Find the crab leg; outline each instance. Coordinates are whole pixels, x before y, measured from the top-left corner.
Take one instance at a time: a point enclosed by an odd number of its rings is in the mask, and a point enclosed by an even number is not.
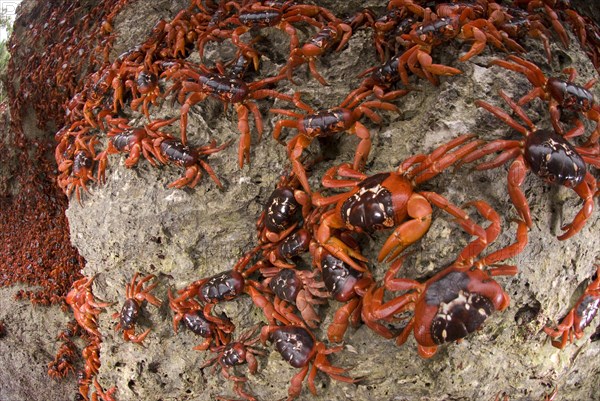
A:
[[[532,227],[532,221],[529,207],[526,199],[521,187],[526,177],[527,169],[523,156],[519,155],[511,165],[509,170],[508,181],[508,190],[510,198],[528,227]]]
[[[413,192],[407,203],[407,213],[412,219],[405,222],[395,229],[393,233],[388,238],[381,249],[377,259],[380,262],[387,258],[388,261],[395,259],[405,248],[423,237],[428,230],[431,224],[432,209],[430,204],[424,196]]]
[[[562,227],[561,230],[565,231],[562,235],[558,236],[558,240],[564,240],[571,237],[581,230],[592,213],[594,206],[594,195],[596,191],[596,183],[594,178],[588,171],[584,180],[574,188],[575,191],[585,203],[572,222]]]

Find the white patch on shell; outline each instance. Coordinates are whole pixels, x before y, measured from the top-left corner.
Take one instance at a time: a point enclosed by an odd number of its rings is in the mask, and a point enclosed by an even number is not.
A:
[[[296,352],[301,353],[302,349],[304,348],[304,344],[300,341],[297,334],[289,334],[287,338],[286,337],[285,342],[291,345],[291,349]],[[294,354],[290,353],[289,357],[287,359],[288,363],[292,363],[291,362],[294,358]],[[276,343],[280,343],[284,342],[284,339],[278,339],[277,338]]]
[[[458,307],[463,306],[465,310],[469,310],[473,305],[473,298],[477,294],[470,294],[466,295],[465,291],[460,290],[457,297],[448,303],[440,303],[436,317],[438,317],[447,321],[452,321],[452,316],[451,314],[454,309]],[[489,317],[488,316],[485,310],[480,308],[476,311],[485,318]],[[446,340],[447,336],[446,330],[444,329],[441,334],[443,339]]]
[[[286,197],[282,199],[278,197],[275,197],[272,202],[268,209],[268,213],[267,213],[271,220],[272,224],[276,226],[280,226],[280,224],[277,224],[275,220],[271,216],[275,213],[275,210],[281,210],[280,203],[283,208],[287,207],[290,211],[290,214],[294,214],[296,210],[296,206],[291,199]]]
[[[359,191],[350,197],[352,203],[355,204],[360,203],[365,194],[371,194],[371,198],[376,198],[380,196],[381,192],[389,192],[389,190],[379,184],[375,185],[375,186],[367,188],[361,187]],[[392,227],[394,224],[393,216],[391,217],[387,215],[385,205],[382,203],[378,203],[378,206],[385,217],[383,224],[386,227]],[[349,221],[351,213],[351,208],[347,208],[345,217],[346,221]],[[365,224],[364,215],[360,215],[360,222],[363,227]]]

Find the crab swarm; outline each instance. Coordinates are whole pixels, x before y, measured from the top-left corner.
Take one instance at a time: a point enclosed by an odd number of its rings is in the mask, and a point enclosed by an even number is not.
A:
[[[183,171],[166,187],[178,189],[207,185],[204,174],[222,191],[230,189],[209,163],[209,156],[222,157],[237,142],[235,162],[240,169],[252,169],[252,143],[269,133],[275,140],[264,138],[273,147],[285,146],[288,164],[256,219],[256,235],[230,270],[220,268],[179,288],[168,288],[168,299],[161,300],[153,292],[159,284],[168,285],[165,274],[132,275],[115,328],[123,331],[123,340],[142,344],[153,332],[135,328],[148,323],[139,317],[168,303],[174,333],[182,326],[203,339],[194,349],[209,354],[201,367],[218,369],[241,399],[256,400],[248,378],[235,367],[248,364],[247,372],[258,375],[267,342],[297,371],[290,381],[288,399],[300,397],[305,380],[309,391],[316,395],[318,372],[342,383],[355,384],[362,381],[331,360],[342,350],[348,327],[364,325],[375,334],[401,345],[414,337],[418,354],[429,359],[440,348],[474,334],[491,315],[510,306],[510,297],[497,277],[518,275],[520,269],[509,261],[525,250],[536,217],[527,200],[525,177],[529,171],[549,185],[569,187],[582,202],[574,218],[560,228],[559,240],[567,240],[583,229],[594,212],[598,188],[597,169],[600,165],[600,111],[592,92],[596,80],[578,83],[576,70],[550,71],[556,50],[578,45],[599,69],[600,29],[588,18],[577,13],[567,1],[537,0],[451,2],[391,0],[376,7],[336,13],[324,6],[291,1],[194,1],[179,10],[174,18],[157,20],[147,37],[117,55],[109,52],[115,38],[112,23],[121,11],[133,6],[126,1],[106,2],[82,15],[82,7],[40,8],[48,18],[47,26],[32,25],[33,39],[42,39],[48,50],[31,56],[23,67],[11,66],[20,83],[11,90],[13,122],[19,126],[23,107],[33,105],[42,128],[51,122],[60,127],[55,133],[56,184],[83,207],[91,187],[105,184],[109,167],[122,153],[127,169],[146,165]],[[498,138],[488,141],[463,131],[433,148],[414,149],[390,171],[371,171],[372,130],[402,112],[402,97],[460,75],[469,62],[486,53],[497,55],[491,63],[527,80],[532,88],[517,99],[500,90],[498,97],[506,107],[479,100],[474,103],[503,129],[518,131],[516,139]],[[104,391],[96,379],[100,366],[100,314],[112,304],[96,300],[92,290],[96,275],[75,281],[65,299],[76,320],[48,371],[55,378],[73,372],[74,347],[70,338],[76,333],[88,339],[78,390],[81,398],[113,400],[117,389]],[[508,163],[507,194],[517,213],[502,217],[485,197],[466,196],[467,202],[460,207],[439,190],[433,191],[429,182],[454,170],[460,175],[469,164],[476,170],[495,170]],[[297,82],[306,71],[305,84],[328,85],[326,61],[343,53],[356,34],[367,39],[373,54],[351,90],[331,105],[310,104]],[[447,264],[424,278],[410,278],[403,265],[417,244],[425,238],[438,216],[436,209],[451,219],[450,229],[466,238]],[[596,277],[561,323],[544,328],[557,347],[582,336],[597,312],[600,296]],[[237,125],[238,138],[198,142],[189,122],[210,100],[236,113],[221,116]],[[268,324],[237,330],[235,318],[222,310],[226,302],[249,297]],[[315,155],[313,144],[346,133],[355,136],[356,146],[350,158]],[[267,61],[269,36],[286,39],[284,58]],[[544,50],[544,69],[527,57],[531,42],[539,42]],[[381,233],[387,238],[371,256],[372,239]],[[535,124],[527,113],[535,104],[536,113],[543,115]],[[325,319],[325,305],[337,305],[332,317]],[[456,46],[467,47],[461,57],[448,50]],[[51,61],[48,68],[39,68],[41,61]],[[24,51],[16,42],[12,52]]]

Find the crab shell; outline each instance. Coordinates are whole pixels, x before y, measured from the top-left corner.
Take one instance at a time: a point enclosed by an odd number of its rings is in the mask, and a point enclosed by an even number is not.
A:
[[[357,271],[339,259],[328,253],[321,262],[322,266],[322,276],[327,290],[331,292],[332,297],[339,302],[346,302],[355,297],[356,297],[355,286],[358,281],[362,278],[362,273]]]
[[[267,202],[264,211],[266,215],[265,225],[268,230],[272,232],[279,233],[284,231],[290,227],[299,220],[301,208],[300,205],[295,198],[293,189],[289,187],[282,187],[274,190]]]
[[[347,228],[354,231],[370,233],[379,230],[390,228],[405,220],[407,213],[407,202],[413,192],[413,187],[408,179],[398,173],[380,173],[367,178],[359,183],[348,193],[348,197],[336,206],[336,212],[342,217]]]
[[[237,366],[246,363],[248,353],[245,346],[238,342],[227,345],[225,350],[220,358],[220,364],[227,366]]]
[[[533,172],[548,183],[561,184],[572,189],[582,182],[586,174],[586,165],[583,159],[572,145],[563,137],[552,131],[546,130],[539,130],[527,136],[525,143],[524,157]]]
[[[594,105],[594,97],[591,91],[583,87],[572,82],[568,82],[555,78],[548,78],[546,86],[547,90],[553,98],[557,100],[562,107],[571,109],[582,112],[588,112]]]
[[[301,280],[293,269],[283,269],[273,277],[269,282],[269,288],[276,296],[285,301],[295,304],[296,298],[303,287]]]
[[[227,270],[229,271],[222,272],[208,278],[198,289],[198,297],[202,302],[209,303],[217,303],[221,301],[226,301],[234,299],[244,291],[245,279],[239,272],[232,270]]]
[[[194,333],[204,338],[212,338],[215,334],[215,324],[207,320],[202,310],[198,310],[190,313],[185,313],[182,320],[187,328]]]
[[[476,269],[471,271],[457,268],[449,268],[431,278],[417,301],[415,308],[415,320],[414,333],[417,343],[424,347],[434,347],[443,343],[461,339],[479,328],[492,312],[505,309],[509,304],[510,300],[508,295],[497,282],[492,279],[486,272]]]
[[[290,326],[282,326],[271,333],[271,340],[273,341],[275,348],[290,365],[296,368],[300,368],[306,366],[315,357],[316,353],[315,341],[312,335],[304,327]]]
[[[132,298],[128,298],[124,303],[120,313],[120,325],[123,330],[129,330],[133,328],[139,316],[140,310],[140,305],[136,299]]]
[[[595,317],[600,307],[600,297],[593,296],[588,294],[588,295],[583,296],[581,300],[579,301],[575,311],[575,333],[582,333],[585,328],[590,325],[591,322]]]

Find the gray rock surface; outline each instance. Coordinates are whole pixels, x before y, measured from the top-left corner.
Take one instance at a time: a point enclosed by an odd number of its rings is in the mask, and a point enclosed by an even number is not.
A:
[[[0,288],[0,321],[4,325],[6,334],[0,340],[0,401],[39,400],[49,399],[56,400],[72,400],[76,392],[76,380],[73,374],[60,381],[50,379],[47,373],[47,364],[54,358],[59,346],[56,337],[66,326],[71,319],[69,315],[63,312],[58,306],[48,307],[33,306],[29,301],[14,301],[14,295],[21,285],[8,288]]]
[[[98,275],[93,289],[98,299],[117,303],[100,316],[99,326],[103,336],[99,380],[105,388],[117,385],[117,400],[208,400],[220,395],[235,397],[232,383],[210,370],[198,368],[211,354],[191,350],[200,340],[186,329],[174,335],[167,303],[159,309],[146,305],[138,329],[153,328],[142,346],[124,342],[121,333],[115,332],[111,314],[119,311],[125,298],[125,285],[136,272],[157,274],[160,283],[154,294],[165,300],[168,288],[179,289],[193,281],[231,268],[239,256],[255,245],[255,223],[280,174],[289,169],[285,149],[270,137],[272,123],[279,117],[264,113],[266,132],[260,143],[254,131],[250,166],[237,168],[237,121],[234,113],[211,101],[198,105],[190,115],[189,136],[191,144],[202,144],[214,137],[219,143],[234,138],[234,145],[208,159],[226,186],[221,191],[206,176],[195,190],[167,190],[166,185],[180,176],[182,170],[172,166],[155,169],[142,160],[134,169],[124,168],[124,157],[111,156],[106,186],[92,188],[93,195],[84,197],[83,207],[73,201],[68,211],[73,241],[87,261],[85,276]],[[597,211],[578,235],[567,241],[557,241],[560,225],[570,221],[581,205],[576,195],[568,189],[549,187],[531,174],[523,185],[535,220],[526,250],[511,261],[521,269],[517,276],[497,278],[511,296],[511,306],[488,319],[481,330],[458,343],[442,346],[431,360],[418,357],[414,338],[401,347],[372,333],[366,326],[347,330],[343,351],[329,357],[335,365],[350,368],[350,375],[364,379],[355,385],[340,383],[318,373],[316,380],[318,395],[312,396],[305,387],[299,400],[493,400],[499,392],[515,400],[540,400],[558,386],[560,400],[598,400],[600,342],[589,343],[590,328],[584,337],[561,351],[553,347],[541,328],[559,321],[577,299],[595,270],[593,266],[599,255],[598,215]],[[384,121],[379,127],[365,119],[374,141],[366,170],[368,174],[392,170],[410,155],[428,151],[460,134],[471,132],[486,140],[505,136],[510,130],[486,112],[473,105],[478,98],[505,108],[496,92],[501,88],[518,98],[531,87],[521,75],[496,67],[487,68],[489,60],[505,55],[489,50],[465,63],[455,61],[469,46],[456,44],[435,50],[436,61],[460,68],[464,74],[442,79],[438,88],[425,81],[414,82],[415,91],[396,101],[400,113],[382,112]],[[336,106],[360,81],[355,75],[375,63],[370,33],[356,32],[345,50],[319,59],[316,66],[332,86],[323,87],[298,67],[298,87],[290,85],[283,91],[301,90],[304,100],[315,107]],[[450,171],[423,185],[423,189],[439,192],[457,205],[480,198],[489,202],[503,217],[503,233],[489,249],[496,250],[513,241],[516,213],[506,194],[506,168],[476,173],[464,167]],[[415,246],[401,272],[408,278],[425,279],[452,262],[469,239],[445,213],[435,210],[432,229]],[[284,399],[291,378],[296,372],[268,345],[256,375],[248,375],[248,388],[259,400]],[[539,64],[548,75],[572,65],[578,70],[580,83],[598,75],[573,38],[571,50],[553,43],[554,61],[548,65],[539,42],[526,39],[527,58]],[[151,28],[156,18],[154,2],[140,1],[121,15],[137,15],[133,36],[129,17],[117,18],[114,30],[123,34],[115,52],[134,46]],[[352,159],[358,140],[353,135],[339,135],[333,140],[311,144],[311,153],[323,150],[326,157],[314,170],[310,181],[316,189],[326,168]],[[217,306],[232,319],[240,331],[264,320],[247,296]],[[270,28],[264,32],[273,45],[262,47],[264,68],[276,71],[286,56],[287,36]],[[551,127],[546,106],[537,100],[526,111],[540,128]],[[383,232],[362,241],[364,254],[373,260],[389,233]],[[333,302],[320,310],[326,328],[340,303]],[[179,115],[166,106],[152,112],[153,119]],[[375,263],[372,268],[376,278],[382,279],[388,265]],[[40,328],[27,325],[22,335],[32,338]],[[226,48],[212,46],[206,53],[214,58]],[[15,349],[18,345],[3,339],[0,346]],[[16,394],[0,395],[0,399],[17,400]],[[272,105],[267,101],[259,103],[263,113]],[[317,338],[326,339],[325,331],[316,330]],[[236,372],[247,375],[245,365]],[[288,140],[295,132],[286,130]],[[335,10],[334,1],[325,4]],[[10,352],[0,347],[0,355]]]

